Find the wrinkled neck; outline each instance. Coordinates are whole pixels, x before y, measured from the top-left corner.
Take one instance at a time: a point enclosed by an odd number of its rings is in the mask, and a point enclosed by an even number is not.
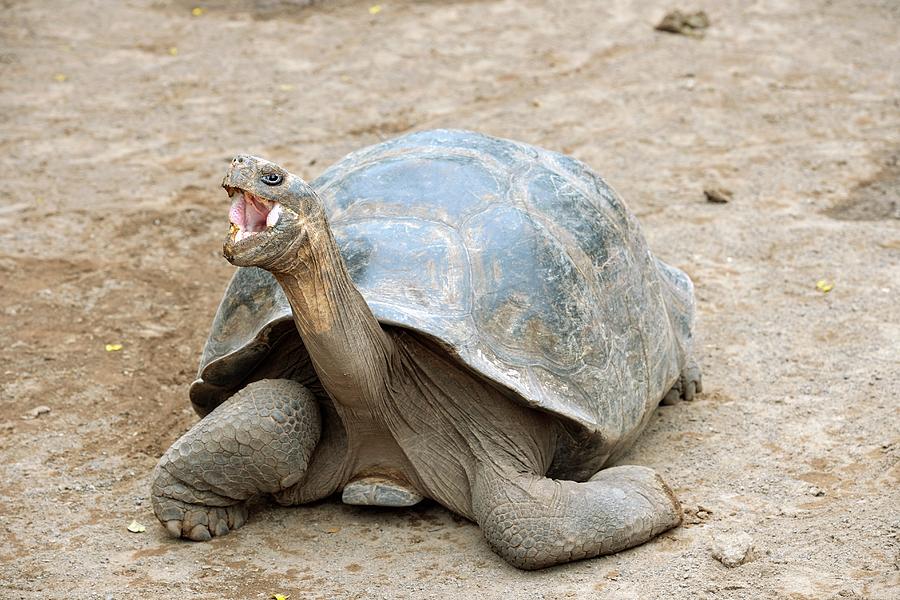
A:
[[[336,402],[347,408],[364,408],[380,396],[387,378],[392,344],[351,279],[329,228],[326,223],[296,244],[281,263],[282,267],[272,271],[291,305],[295,323],[322,384]]]

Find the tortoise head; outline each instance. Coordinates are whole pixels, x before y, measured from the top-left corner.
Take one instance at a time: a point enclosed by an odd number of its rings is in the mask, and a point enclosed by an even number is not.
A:
[[[327,227],[323,209],[314,190],[303,180],[275,164],[260,158],[246,155],[240,155],[234,158],[222,184],[232,201],[229,215],[231,226],[225,241],[223,252],[226,259],[236,266],[256,266],[270,270],[277,267],[288,251],[307,239],[312,232]]]

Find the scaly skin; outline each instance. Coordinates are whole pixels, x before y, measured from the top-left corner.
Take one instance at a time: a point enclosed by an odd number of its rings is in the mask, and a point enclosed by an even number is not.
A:
[[[681,523],[683,511],[670,489],[652,469],[638,466],[619,466],[601,471],[585,483],[555,480],[529,474],[504,472],[488,468],[479,472],[473,491],[473,510],[486,539],[493,550],[513,566],[527,570],[538,569],[566,562],[612,553],[638,545]]]
[[[250,384],[222,404],[183,435],[162,457],[155,471],[151,494],[152,505],[158,518],[174,536],[203,541],[240,527],[247,520],[246,500],[259,493],[275,493],[295,485],[304,477],[311,456],[319,440],[321,428],[319,410],[313,395],[300,384],[290,380],[262,380]]]

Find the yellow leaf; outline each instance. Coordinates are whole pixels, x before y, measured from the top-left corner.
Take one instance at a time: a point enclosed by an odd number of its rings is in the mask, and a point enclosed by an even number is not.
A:
[[[289,84],[282,84],[278,86],[281,91],[290,91],[294,89],[294,86]]]
[[[146,527],[134,520],[127,527],[128,531],[135,533],[141,533],[146,531]]]
[[[199,17],[203,15],[205,11],[202,7],[194,7],[191,11],[192,16],[197,17]]]
[[[275,593],[270,596],[270,600],[289,600],[290,596],[290,594],[284,595],[279,593]]]
[[[382,5],[373,5],[368,9],[370,14],[374,15],[379,13],[382,9]]]
[[[823,293],[828,293],[833,289],[834,285],[831,281],[824,279],[817,281],[816,285],[816,289]]]
[[[57,82],[61,83],[66,81],[68,77],[64,74],[60,73],[58,73],[54,75],[54,80]]]
[[[105,345],[105,350],[108,352],[114,352],[119,351],[123,349],[123,345],[121,344],[113,343],[109,343]]]
[[[173,56],[177,56],[178,52],[178,48],[173,46],[168,49],[169,54]]]

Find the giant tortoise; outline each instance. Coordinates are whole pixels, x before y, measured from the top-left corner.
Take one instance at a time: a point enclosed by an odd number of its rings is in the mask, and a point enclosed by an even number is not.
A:
[[[690,278],[652,256],[634,216],[606,183],[578,160],[532,146],[464,131],[440,130],[412,133],[350,154],[309,184],[275,164],[249,155],[235,157],[222,183],[232,202],[224,255],[237,269],[219,308],[189,397],[202,419],[164,454],[153,477],[152,502],[156,515],[173,535],[201,541],[230,532],[246,522],[248,498],[268,493],[285,506],[306,503],[337,493],[349,504],[408,506],[426,497],[479,524],[490,547],[515,567],[533,569],[627,549],[681,523],[681,506],[667,485],[651,468],[629,465],[612,466],[635,440],[660,402],[691,399],[700,388],[700,373],[691,355],[694,302]]]

